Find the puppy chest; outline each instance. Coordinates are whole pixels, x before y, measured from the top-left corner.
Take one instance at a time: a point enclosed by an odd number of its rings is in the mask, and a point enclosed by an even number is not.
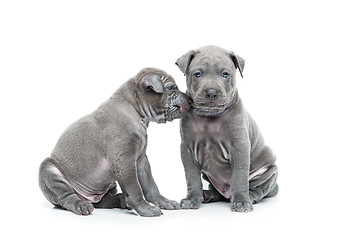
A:
[[[232,173],[231,168],[230,161],[231,157],[229,148],[226,142],[218,141],[212,137],[208,137],[208,138],[195,142],[194,149],[194,154],[193,158],[195,162],[199,165],[203,173],[208,176],[208,177],[213,184],[224,196],[228,197],[230,190],[230,181]]]
[[[223,139],[218,137],[210,136],[206,138],[202,138],[201,139],[199,135],[199,139],[195,141],[193,147],[193,151],[194,159],[199,166],[205,171],[211,171],[214,169],[225,169],[230,168],[230,152],[225,140],[224,142]]]
[[[218,121],[209,121],[199,120],[200,119],[193,121],[193,122],[190,127],[191,127],[191,131],[195,133],[201,139],[207,138],[210,137],[217,137],[215,136],[221,137],[221,132],[223,132],[221,123]]]

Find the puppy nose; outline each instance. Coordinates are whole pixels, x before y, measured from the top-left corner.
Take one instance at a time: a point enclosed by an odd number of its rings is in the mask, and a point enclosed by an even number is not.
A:
[[[218,95],[218,94],[217,90],[213,89],[208,89],[206,90],[205,91],[205,96],[207,99],[212,101],[213,100],[217,99]]]

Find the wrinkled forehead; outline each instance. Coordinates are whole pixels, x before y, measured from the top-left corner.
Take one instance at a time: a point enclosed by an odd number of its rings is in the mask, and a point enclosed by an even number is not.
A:
[[[201,52],[195,56],[191,63],[189,67],[190,71],[192,71],[198,69],[216,68],[220,68],[229,69],[229,70],[234,69],[235,71],[235,67],[233,63],[228,54],[227,54],[223,52],[214,52],[210,54],[208,53],[201,53]]]
[[[161,81],[165,84],[163,85],[167,85],[171,83],[172,84],[176,84],[174,79],[170,76],[166,75],[162,75],[161,77]]]

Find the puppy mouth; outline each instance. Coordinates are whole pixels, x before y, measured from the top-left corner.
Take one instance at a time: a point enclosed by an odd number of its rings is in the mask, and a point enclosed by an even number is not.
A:
[[[166,116],[166,120],[171,122],[172,121],[175,119],[181,118],[185,116],[186,113],[190,110],[190,106],[186,106],[174,105],[168,109]]]
[[[172,95],[172,97],[169,102],[169,107],[166,112],[166,119],[170,121],[174,119],[183,118],[186,114],[186,113],[190,111],[192,104],[192,100],[186,95],[180,92],[177,93],[179,94],[176,94]]]
[[[193,102],[192,107],[192,111],[201,116],[215,116],[223,113],[233,104],[236,99],[234,93],[236,92],[230,92],[226,94],[223,94],[214,99],[209,99],[200,94],[193,94],[192,96]]]
[[[190,110],[190,105],[188,106],[183,106],[175,105],[174,107],[178,109],[176,110],[179,110],[181,112],[186,112]]]
[[[219,104],[219,102],[217,101],[209,101],[205,102],[201,102],[195,103],[193,105],[194,108],[201,109],[207,109],[211,110],[222,109],[226,108],[226,104]]]
[[[193,104],[193,100],[191,98],[187,97],[188,98],[181,100],[183,101],[178,101],[177,103],[175,102],[173,106],[174,108],[182,113],[188,112],[191,108]]]
[[[217,115],[225,111],[227,107],[227,105],[225,104],[220,104],[219,101],[207,101],[205,102],[201,101],[193,104],[193,111],[199,115],[206,116],[212,116]]]
[[[220,104],[219,105],[217,101],[209,101],[205,103],[202,103],[198,104],[198,107],[203,108],[220,108],[224,106]]]

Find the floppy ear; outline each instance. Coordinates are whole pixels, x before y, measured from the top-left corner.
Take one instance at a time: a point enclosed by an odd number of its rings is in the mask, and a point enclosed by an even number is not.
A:
[[[188,68],[193,58],[196,56],[197,52],[196,52],[193,50],[191,50],[179,58],[177,59],[176,63],[175,63],[184,74],[185,75],[186,75]]]
[[[230,57],[234,64],[237,69],[238,67],[241,77],[243,77],[243,72],[245,61],[245,60],[236,54],[232,52],[230,53]]]
[[[154,74],[149,74],[151,75],[146,75],[141,78],[139,84],[140,88],[144,91],[154,91],[158,93],[163,93],[164,91],[164,86],[162,81],[161,80],[161,76]]]

